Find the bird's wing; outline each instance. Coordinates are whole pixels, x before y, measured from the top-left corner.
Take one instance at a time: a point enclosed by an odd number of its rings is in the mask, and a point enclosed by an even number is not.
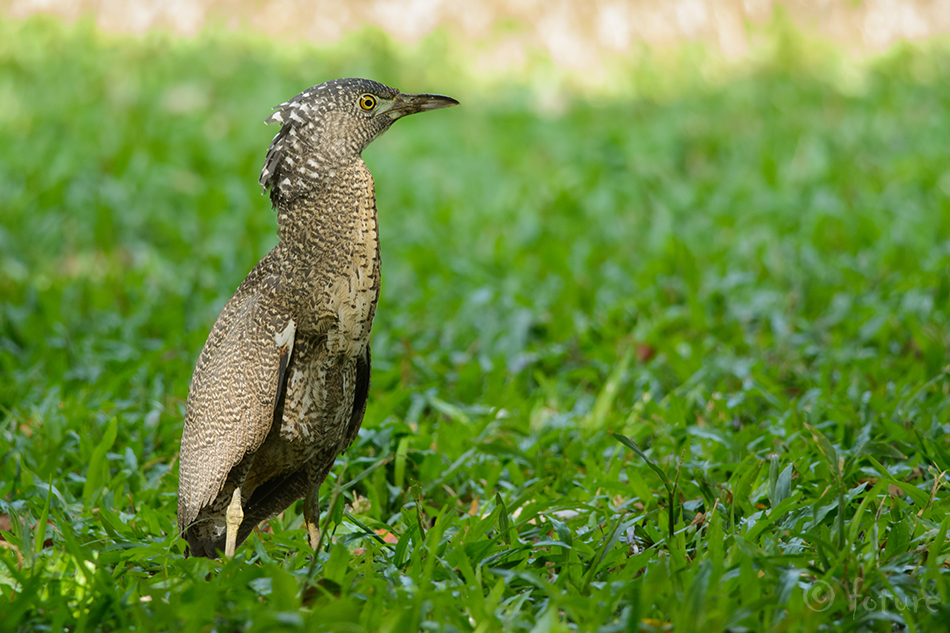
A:
[[[224,485],[231,470],[249,453],[256,451],[264,441],[274,421],[275,409],[286,386],[286,371],[293,349],[296,325],[290,315],[275,308],[274,293],[264,290],[246,291],[252,273],[221,313],[207,341],[197,364],[188,397],[180,457],[179,524],[182,530],[195,519],[202,508],[214,500]]]
[[[370,381],[371,361],[370,347],[367,343],[365,354],[357,359],[355,394],[351,416],[346,428],[343,449],[347,448],[356,440],[366,409]]]

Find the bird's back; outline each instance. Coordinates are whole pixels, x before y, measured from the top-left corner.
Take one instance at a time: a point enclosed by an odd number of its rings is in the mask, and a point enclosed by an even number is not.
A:
[[[217,497],[233,467],[262,444],[271,428],[284,373],[292,350],[278,344],[279,336],[293,320],[289,312],[280,300],[282,283],[273,256],[269,254],[254,268],[225,306],[210,333],[197,363],[188,396],[180,456],[180,478],[178,512],[179,525],[183,530],[197,518],[199,511]]]

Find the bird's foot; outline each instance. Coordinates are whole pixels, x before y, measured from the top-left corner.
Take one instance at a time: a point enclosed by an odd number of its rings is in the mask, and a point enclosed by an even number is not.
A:
[[[306,525],[308,532],[308,540],[311,547],[315,552],[319,548],[320,542],[320,531],[317,521],[312,522],[307,522]]]
[[[320,513],[318,492],[319,494],[319,484],[310,487],[305,498],[303,510],[305,526],[308,531],[308,540],[311,547],[314,551],[318,550],[320,543],[320,532],[319,525]]]
[[[226,515],[226,520],[227,530],[226,535],[225,556],[232,559],[235,553],[238,530],[243,520],[244,515],[242,505],[241,492],[240,487],[236,487],[233,494],[231,503],[228,507]]]

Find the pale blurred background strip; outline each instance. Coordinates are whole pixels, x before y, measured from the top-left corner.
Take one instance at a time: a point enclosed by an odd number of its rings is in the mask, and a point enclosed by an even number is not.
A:
[[[329,44],[350,32],[368,26],[377,26],[397,40],[412,42],[442,26],[454,36],[472,40],[492,40],[476,63],[489,66],[518,65],[529,50],[544,50],[559,67],[576,69],[596,66],[605,54],[627,51],[639,44],[665,46],[684,40],[698,40],[718,48],[726,59],[743,57],[750,45],[749,28],[769,22],[777,9],[801,30],[859,50],[877,51],[901,40],[913,40],[950,32],[950,0],[505,0],[460,2],[455,0],[352,0],[348,2],[313,0],[0,0],[0,16],[23,17],[37,13],[53,13],[71,20],[90,13],[102,30],[138,33],[158,27],[191,36],[210,23]]]

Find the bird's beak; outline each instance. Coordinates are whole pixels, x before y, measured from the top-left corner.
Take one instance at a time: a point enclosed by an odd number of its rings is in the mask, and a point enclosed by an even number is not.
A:
[[[420,112],[439,109],[459,105],[458,101],[450,97],[432,94],[399,94],[394,100],[390,108],[384,113],[390,116],[395,120],[404,116]]]

